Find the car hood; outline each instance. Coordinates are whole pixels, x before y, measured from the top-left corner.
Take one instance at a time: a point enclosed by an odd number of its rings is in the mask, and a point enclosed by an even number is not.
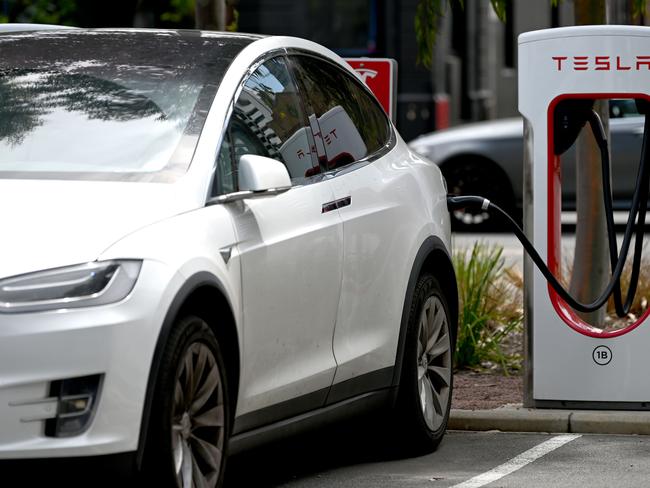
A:
[[[467,124],[423,135],[409,142],[409,146],[413,148],[442,144],[485,139],[493,139],[519,137],[523,137],[523,119],[520,117],[511,118]]]
[[[174,184],[156,183],[142,183],[0,179],[1,232],[0,237],[0,278],[45,269],[93,261],[111,245],[130,233],[152,223],[187,210],[191,207],[191,203],[179,196]]]

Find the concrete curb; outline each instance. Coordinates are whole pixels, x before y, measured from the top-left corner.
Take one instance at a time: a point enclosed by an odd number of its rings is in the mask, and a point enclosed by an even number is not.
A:
[[[567,433],[622,434],[650,435],[650,411],[608,411],[537,409],[530,409],[519,406],[507,406],[492,410],[464,410],[452,409],[447,429],[454,430],[465,430],[478,431],[497,430],[507,432],[542,432]]]

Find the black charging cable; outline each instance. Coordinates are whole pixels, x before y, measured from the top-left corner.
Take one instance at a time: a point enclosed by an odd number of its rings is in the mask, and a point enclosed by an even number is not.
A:
[[[619,317],[624,317],[629,313],[635,297],[639,278],[643,247],[645,219],[647,210],[648,189],[649,181],[649,170],[646,138],[644,134],[641,152],[641,161],[639,170],[637,174],[637,184],[634,191],[639,193],[638,203],[635,207],[634,197],[628,217],[628,223],[626,229],[636,221],[637,225],[633,258],[630,280],[625,302],[623,304],[620,280],[614,289],[613,294],[616,313]],[[596,111],[589,112],[588,121],[600,150],[603,186],[603,193],[611,269],[615,271],[618,261],[622,258],[623,264],[625,263],[629,249],[629,242],[632,233],[624,235],[624,240],[620,256],[618,252],[613,213],[613,201],[610,175],[611,171],[608,146],[601,120]],[[649,119],[646,114],[646,125]]]
[[[450,212],[469,207],[480,208],[485,211],[496,211],[508,222],[516,236],[537,267],[551,286],[568,305],[581,312],[592,312],[602,307],[614,292],[615,296],[617,315],[624,316],[634,299],[638,281],[643,240],[643,230],[647,208],[648,192],[650,185],[650,155],[647,142],[650,131],[650,112],[646,112],[641,158],[632,203],[625,230],[620,255],[617,250],[616,236],[614,228],[612,197],[610,178],[609,154],[600,119],[595,112],[591,112],[596,116],[590,115],[588,120],[601,150],[601,159],[603,176],[604,204],[605,202],[612,273],[610,281],[600,296],[590,303],[582,303],[573,298],[551,272],[517,223],[501,208],[487,199],[479,196],[447,196],[447,205]],[[620,281],[626,261],[637,216],[638,218],[634,257],[631,278],[625,305],[622,304]]]

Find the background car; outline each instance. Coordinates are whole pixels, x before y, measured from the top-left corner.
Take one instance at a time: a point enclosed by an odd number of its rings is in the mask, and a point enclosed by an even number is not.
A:
[[[460,195],[481,195],[496,203],[517,220],[521,221],[523,190],[523,122],[521,118],[504,119],[469,124],[424,135],[409,142],[409,146],[418,154],[425,156],[439,165],[447,182],[449,193]],[[614,208],[622,210],[629,208],[639,162],[644,123],[644,118],[636,110],[634,100],[615,99],[610,101],[610,118],[612,181]],[[453,213],[452,226],[459,230],[485,230],[499,228],[499,222],[495,222],[489,213],[479,210],[458,210]],[[562,187],[563,209],[574,210],[576,205],[575,162],[575,146],[562,156]]]
[[[450,410],[458,293],[450,257],[450,226],[443,178],[436,165],[411,153],[372,94],[342,59],[319,45],[300,39],[191,31],[77,30],[0,34],[0,195],[3,235],[0,245],[0,459],[118,456],[143,477],[143,486],[221,486],[227,454],[348,415],[384,409],[383,428],[387,440],[409,452],[435,449],[444,434]],[[75,474],[63,470],[66,483]]]

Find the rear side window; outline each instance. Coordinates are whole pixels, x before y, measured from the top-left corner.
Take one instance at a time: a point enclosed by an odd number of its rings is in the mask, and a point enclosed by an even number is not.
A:
[[[292,67],[304,98],[311,130],[314,135],[315,143],[314,149],[321,164],[328,170],[337,169],[372,155],[388,144],[390,137],[390,124],[383,110],[376,101],[351,74],[330,63],[308,55],[293,55],[291,59]]]

